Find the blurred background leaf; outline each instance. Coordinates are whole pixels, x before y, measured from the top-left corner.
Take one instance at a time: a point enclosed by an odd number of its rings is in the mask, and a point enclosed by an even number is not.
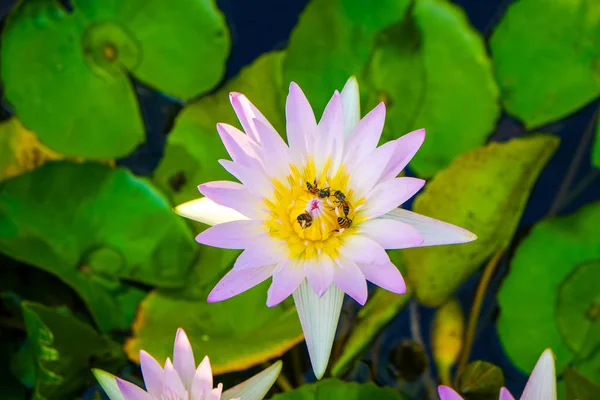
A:
[[[550,135],[539,135],[523,138],[518,138],[502,143],[493,143],[461,155],[447,168],[438,174],[425,188],[424,192],[416,197],[413,207],[415,212],[460,226],[474,233],[479,237],[476,241],[458,246],[445,246],[407,249],[403,252],[409,283],[413,288],[418,299],[426,305],[435,306],[440,304],[490,256],[510,242],[538,175],[558,146],[559,139]]]
[[[597,262],[580,271],[574,272],[587,262],[600,259],[600,237],[596,234],[600,221],[600,202],[595,202],[580,209],[571,215],[551,218],[538,223],[520,244],[511,263],[510,271],[503,283],[498,296],[501,312],[498,322],[498,330],[502,345],[513,363],[523,371],[530,372],[544,348],[551,348],[556,356],[557,370],[559,374],[568,363],[575,361],[579,371],[595,380],[600,379],[600,352],[596,351],[592,358],[582,361],[575,352],[581,350],[582,341],[587,338],[588,331],[598,316],[595,311],[597,290],[589,291],[589,282],[579,279],[579,274],[596,274],[599,266]],[[575,349],[570,349],[559,328],[568,329],[569,341]],[[596,349],[600,336],[590,337],[594,342],[585,345]],[[557,314],[566,301],[570,310],[563,310],[573,315]],[[574,326],[564,327],[564,323],[574,323]],[[573,296],[578,290],[582,293]]]
[[[229,51],[229,41],[224,19],[211,0],[182,0],[176,8],[168,1],[80,1],[70,12],[56,0],[20,1],[9,17],[3,30],[1,75],[5,88],[5,95],[26,127],[36,132],[43,144],[65,155],[99,159],[109,159],[127,155],[144,140],[144,128],[137,101],[128,73],[168,94],[186,99],[207,91],[218,83],[224,73],[224,63]]]
[[[496,76],[500,87],[502,102],[508,112],[522,120],[529,129],[564,117],[596,98],[600,93],[600,3],[596,0],[557,1],[533,0],[518,0],[509,6],[506,13],[496,28],[490,42]]]
[[[462,373],[458,378],[458,390],[469,400],[494,400],[498,399],[500,390],[504,385],[504,376],[502,370],[498,367],[490,363],[483,361],[475,361],[468,364]]]
[[[182,286],[195,256],[192,234],[181,218],[174,214],[166,201],[148,182],[131,175],[128,171],[90,163],[78,164],[63,161],[47,164],[36,170],[4,182],[0,188],[0,250],[11,257],[34,265],[58,276],[76,290],[86,303],[102,331],[127,327],[143,291],[119,282],[119,278],[160,286],[173,287]]]
[[[594,383],[579,373],[574,369],[570,367],[567,367],[564,372],[564,380],[566,383],[566,400],[583,400],[600,398],[600,386]]]
[[[361,384],[354,382],[345,382],[335,379],[325,379],[313,384],[305,385],[300,388],[273,396],[271,400],[318,400],[335,399],[354,400],[365,399],[398,400],[404,399],[399,392],[391,388],[381,388],[374,385],[373,383]]]
[[[432,334],[432,343],[431,348],[438,373],[440,382],[445,385],[451,386],[451,370],[458,360],[463,345],[465,325],[465,318],[460,304],[455,298],[451,298],[436,310],[433,321]]]

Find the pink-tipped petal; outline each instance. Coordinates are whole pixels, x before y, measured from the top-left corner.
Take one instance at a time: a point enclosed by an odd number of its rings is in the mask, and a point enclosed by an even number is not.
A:
[[[252,269],[240,270],[233,269],[226,274],[217,284],[209,294],[207,300],[210,303],[222,301],[237,295],[261,283],[267,279],[273,274],[276,265],[270,265]]]
[[[282,367],[282,361],[278,361],[258,374],[239,384],[229,389],[222,394],[221,400],[232,400],[236,399],[251,400],[262,400],[266,395],[275,382],[281,371]]]
[[[317,126],[314,113],[304,93],[296,83],[292,82],[290,85],[289,92],[286,103],[286,119],[287,121],[286,128],[289,146],[292,152],[301,154],[305,153],[307,149],[306,145],[312,141],[316,134]]]
[[[380,287],[394,293],[401,294],[406,293],[406,284],[400,272],[392,262],[389,261],[381,264],[358,264],[363,274],[367,280]]]
[[[154,398],[139,387],[131,383],[120,378],[116,378],[116,382],[119,389],[122,395],[125,400],[151,400]]]
[[[344,292],[335,285],[331,285],[328,291],[321,297],[315,294],[305,279],[300,286],[294,291],[293,296],[305,338],[313,370],[317,379],[321,379],[325,372],[329,359],[340,315],[344,294]]]
[[[353,75],[346,83],[343,88],[341,94],[343,104],[344,120],[344,136],[347,138],[358,123],[360,119],[360,100],[358,83],[355,77]]]
[[[363,235],[354,235],[344,238],[343,244],[339,251],[343,256],[357,263],[367,263],[365,264],[378,263],[380,264],[389,262],[389,257],[381,245],[375,241]]]
[[[256,239],[267,234],[261,221],[245,220],[243,221],[233,221],[215,225],[207,229],[196,236],[196,241],[202,244],[210,246],[231,249],[244,249],[252,246]]]
[[[140,358],[140,364],[143,377],[147,392],[153,396],[161,396],[163,389],[163,377],[164,373],[162,368],[158,362],[149,354],[145,350],[140,350],[139,354]]]
[[[110,373],[97,369],[92,369],[92,372],[100,385],[106,393],[110,400],[125,400],[117,384],[116,377]]]
[[[349,186],[353,188],[356,198],[361,198],[367,194],[379,179],[391,156],[394,150],[394,146],[389,142],[377,148],[363,159],[362,161],[355,163],[351,161],[345,164],[350,170]]]
[[[258,109],[243,95],[239,93],[233,92],[230,95],[230,101],[239,120],[244,130],[255,142],[260,143],[259,135],[257,134],[254,120],[259,120],[265,125],[270,127],[273,129],[270,123]]]
[[[378,184],[366,195],[366,200],[364,209],[360,212],[368,218],[374,218],[385,214],[393,210],[416,194],[424,185],[425,181],[421,179],[409,177],[402,177],[388,180]]]
[[[267,305],[269,308],[277,305],[290,296],[298,287],[305,278],[305,273],[302,264],[290,261],[286,262],[280,263],[273,274],[273,280],[271,285],[268,290]]]
[[[424,241],[422,236],[415,228],[408,224],[395,220],[378,218],[361,223],[359,229],[361,234],[375,241],[385,249],[399,249],[415,247],[421,245]]]
[[[312,144],[311,150],[315,164],[315,169],[319,175],[326,164],[327,160],[330,159],[331,170],[327,171],[329,176],[333,176],[337,171],[342,156],[343,146],[334,144],[343,144],[344,136],[343,108],[341,95],[336,91],[324,110],[323,115],[318,125],[318,132]]]
[[[198,188],[201,193],[218,204],[235,210],[247,217],[253,219],[264,219],[268,216],[263,210],[263,204],[261,200],[252,194],[240,183],[228,181],[215,181],[201,184]]]
[[[262,170],[263,169],[253,168],[227,160],[219,160],[219,162],[227,171],[241,182],[248,190],[252,194],[260,198],[267,198],[271,196],[273,192],[273,186]]]
[[[213,377],[209,357],[205,356],[195,372],[191,386],[190,393],[190,399],[201,399],[203,395],[210,393],[213,389]]]
[[[256,239],[252,246],[246,248],[236,260],[233,267],[238,270],[261,267],[262,266],[276,264],[287,258],[288,254],[286,251],[285,247],[281,246],[280,240],[278,240],[270,236],[264,236]]]
[[[409,211],[399,208],[397,208],[384,215],[383,218],[397,220],[409,224],[419,231],[425,241],[419,246],[432,246],[450,244],[454,244],[470,242],[478,238],[476,235],[463,228],[450,224]]]
[[[181,379],[185,387],[191,387],[192,382],[196,371],[196,366],[193,351],[189,340],[185,332],[182,328],[178,328],[175,339],[173,357],[173,364]]]
[[[361,161],[375,150],[382,134],[386,113],[385,103],[379,103],[375,108],[362,118],[351,133],[346,143],[347,151],[344,159],[346,164],[355,163]],[[389,160],[388,158],[386,165]],[[384,165],[382,172],[385,167]]]
[[[507,388],[503,387],[502,387],[500,391],[499,400],[515,400],[511,393],[509,392]]]
[[[365,305],[368,295],[368,287],[364,275],[356,263],[348,259],[341,259],[336,261],[333,280],[337,286],[361,305]]]
[[[251,168],[260,169],[261,165],[260,158],[258,154],[259,150],[258,143],[253,140],[247,135],[230,125],[222,123],[218,123],[217,126],[217,130],[225,147],[233,161]]]
[[[419,129],[403,136],[390,143],[393,143],[395,150],[389,162],[381,176],[379,181],[383,181],[388,179],[397,177],[398,175],[406,166],[414,156],[422,144],[425,138],[425,129]]]
[[[451,388],[450,387],[442,385],[438,387],[438,391],[440,398],[440,400],[463,400],[463,398],[456,392]]]
[[[261,142],[261,153],[268,175],[276,178],[283,182],[289,174],[289,165],[291,164],[291,160],[288,147],[284,141],[280,136],[270,125],[266,125],[259,120],[255,120],[254,123]]]
[[[178,373],[175,369],[170,359],[167,358],[164,369],[163,382],[163,390],[162,395],[158,398],[175,399],[184,399],[186,396],[186,389]]]
[[[521,400],[536,400],[540,399],[549,400],[557,400],[556,378],[555,363],[553,352],[549,349],[546,349],[542,354],[536,364],[532,372],[521,397]]]
[[[209,225],[215,225],[227,222],[242,220],[248,220],[249,218],[235,210],[218,204],[206,197],[192,200],[179,205],[174,208],[174,211],[181,216]]]
[[[304,271],[309,285],[312,289],[319,297],[323,296],[330,286],[333,281],[333,268],[334,266],[331,258],[324,254],[321,254],[317,260],[307,260],[304,264]]]

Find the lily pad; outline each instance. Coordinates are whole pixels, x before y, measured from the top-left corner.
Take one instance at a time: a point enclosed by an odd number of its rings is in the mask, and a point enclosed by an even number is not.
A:
[[[63,161],[48,163],[33,171],[4,182],[0,187],[0,251],[14,258],[50,272],[74,288],[89,308],[101,330],[125,329],[130,325],[137,303],[145,293],[118,280],[125,279],[163,287],[178,287],[185,284],[188,271],[195,257],[192,234],[180,217],[173,213],[169,204],[149,183],[120,168],[115,169],[92,163],[78,164]]]
[[[534,135],[499,143],[492,143],[462,155],[426,185],[425,190],[414,202],[413,211],[457,225],[474,232],[479,238],[474,242],[460,245],[406,249],[403,253],[408,279],[418,299],[426,305],[435,306],[442,304],[462,282],[468,278],[488,257],[505,247],[511,240],[531,191],[539,174],[560,143],[557,137],[549,135]],[[536,360],[543,349],[536,354]]]
[[[573,214],[568,216],[551,218],[538,223],[518,247],[511,263],[510,270],[499,292],[498,299],[501,310],[498,326],[499,336],[504,348],[514,364],[522,370],[529,372],[544,349],[551,348],[555,354],[558,373],[569,363],[577,358],[575,353],[570,349],[557,324],[557,319],[564,325],[566,316],[562,313],[558,315],[558,303],[568,299],[561,299],[560,292],[573,290],[572,284],[579,281],[577,277],[582,272],[588,275],[589,271],[573,272],[583,263],[600,259],[600,238],[596,232],[600,223],[600,201],[583,207]],[[586,306],[574,303],[579,315],[570,316],[577,325],[568,330],[570,344],[580,350],[589,326],[583,319],[587,317],[581,314],[591,299],[587,286],[584,282],[579,288],[582,292],[581,300],[586,301]],[[597,371],[600,366],[600,357],[596,357],[592,360]],[[598,268],[597,262],[594,267],[587,268]]]
[[[600,3],[596,0],[560,1],[532,0],[519,0],[510,5],[504,16],[494,31],[490,41],[494,64],[494,68],[501,91],[501,97],[507,111],[524,121],[527,128],[533,128],[548,122],[558,120],[570,114],[595,98],[600,94]]]
[[[281,74],[282,52],[271,52],[260,57],[242,71],[217,92],[187,105],[176,119],[173,130],[169,133],[164,156],[156,170],[153,179],[157,186],[163,190],[175,205],[200,197],[197,187],[200,183],[216,180],[231,180],[231,175],[218,163],[218,159],[230,159],[216,130],[216,123],[224,122],[241,128],[229,101],[229,93],[235,91],[246,95],[280,133],[284,133],[285,122],[284,113],[285,94]]]
[[[35,378],[33,399],[42,399],[72,398],[87,386],[93,384],[95,380],[91,372],[92,367],[114,371],[121,367],[126,361],[119,345],[106,337],[99,334],[90,326],[74,317],[66,308],[49,308],[37,303],[22,302],[22,307],[35,370]]]
[[[303,339],[302,332],[295,308],[287,302],[274,308],[265,307],[267,281],[259,286],[223,302],[210,304],[206,302],[206,295],[201,297],[177,292],[160,290],[152,292],[141,304],[133,329],[134,336],[125,343],[125,350],[129,358],[139,362],[139,350],[143,349],[159,360],[164,360],[173,353],[173,332],[180,327],[184,328],[191,341],[197,359],[206,355],[210,357],[213,373],[218,374],[246,369],[281,355]],[[210,268],[210,265],[199,265],[198,268]]]
[[[469,400],[497,400],[500,390],[504,385],[504,376],[502,370],[497,366],[484,361],[474,361],[467,365],[458,380],[458,385],[460,392],[464,395],[468,396]]]
[[[368,399],[387,400],[401,400],[403,398],[397,390],[389,387],[379,387],[372,383],[361,384],[354,382],[346,382],[335,379],[326,379],[312,384],[304,385],[299,388],[280,394],[273,396],[271,400],[329,400],[333,399],[356,400]]]
[[[566,400],[583,400],[600,398],[600,385],[594,383],[571,367],[567,367],[564,372],[564,380],[566,384]]]
[[[1,55],[2,59],[1,72],[7,98],[26,127],[36,132],[44,144],[65,155],[99,159],[117,158],[126,155],[144,140],[144,127],[133,88],[128,74],[172,96],[188,99],[214,87],[222,77],[229,48],[229,40],[224,19],[212,0],[180,0],[176,8],[167,0],[145,1],[91,0],[74,3],[73,12],[68,12],[56,0],[20,1],[9,17],[3,31]]]
[[[367,89],[366,100],[369,109],[382,100],[387,104],[387,118],[383,136],[385,140],[394,139],[407,132],[420,128],[427,128],[427,138],[419,151],[411,161],[410,165],[419,176],[430,177],[449,165],[454,158],[485,143],[499,116],[498,91],[483,38],[470,24],[466,15],[460,7],[445,0],[415,0],[414,5],[404,17],[380,33],[369,63],[363,75],[363,89]]]
[[[389,0],[373,2],[365,2],[350,0],[313,0],[307,5],[290,37],[284,64],[284,74],[285,82],[294,81],[300,85],[310,101],[317,115],[323,111],[334,90],[342,88],[349,77],[360,73],[368,62],[377,32],[400,18],[407,11],[410,0]]]

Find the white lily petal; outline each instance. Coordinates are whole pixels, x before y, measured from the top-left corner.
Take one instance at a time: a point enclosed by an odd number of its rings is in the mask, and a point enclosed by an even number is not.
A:
[[[557,400],[556,378],[555,363],[553,352],[549,349],[546,349],[541,355],[534,368],[527,383],[520,399],[523,400],[536,400],[540,399],[549,400]]]
[[[118,387],[115,376],[105,371],[97,369],[92,369],[92,372],[96,378],[98,382],[104,390],[108,396],[110,400],[125,400],[125,399]]]
[[[312,366],[317,379],[321,379],[326,371],[339,319],[344,296],[344,292],[333,283],[321,298],[312,290],[305,279],[296,290],[293,294],[294,300],[305,337]]]
[[[221,400],[232,400],[238,398],[245,400],[262,400],[276,381],[282,369],[282,361],[278,361],[261,372],[245,381],[229,389],[222,393]]]
[[[344,116],[344,137],[347,138],[351,132],[358,123],[360,119],[360,100],[358,83],[355,77],[353,76],[348,79],[341,92]]]
[[[213,226],[217,224],[239,220],[247,220],[250,219],[237,211],[228,207],[222,206],[218,204],[206,197],[202,197],[179,205],[174,208],[174,211],[181,216]]]
[[[406,223],[417,229],[422,236],[424,240],[423,244],[413,247],[436,246],[434,245],[454,244],[470,242],[476,240],[478,236],[467,230],[451,224],[415,213],[401,208],[397,208],[378,218],[393,219]]]

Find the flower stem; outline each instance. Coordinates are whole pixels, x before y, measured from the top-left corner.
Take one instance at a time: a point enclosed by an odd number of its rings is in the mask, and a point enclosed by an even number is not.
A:
[[[294,389],[286,375],[282,371],[279,375],[276,381],[276,383],[280,389],[284,392],[286,392]]]
[[[297,386],[301,386],[304,382],[302,360],[299,346],[297,345],[291,349],[292,369],[293,367],[294,376]]]
[[[420,316],[418,310],[418,303],[416,298],[412,298],[409,303],[410,321],[410,326],[411,334],[413,341],[421,345],[424,350],[426,348],[424,342],[421,332],[420,325]],[[423,377],[423,383],[424,383],[427,395],[427,398],[434,400],[438,399],[436,387],[435,383],[432,378],[430,374],[430,369],[428,368]]]
[[[486,266],[480,279],[476,292],[473,304],[470,312],[464,344],[458,364],[455,380],[455,386],[466,365],[470,355],[478,319],[483,301],[486,292],[492,277],[506,249],[502,248],[495,253]]]

